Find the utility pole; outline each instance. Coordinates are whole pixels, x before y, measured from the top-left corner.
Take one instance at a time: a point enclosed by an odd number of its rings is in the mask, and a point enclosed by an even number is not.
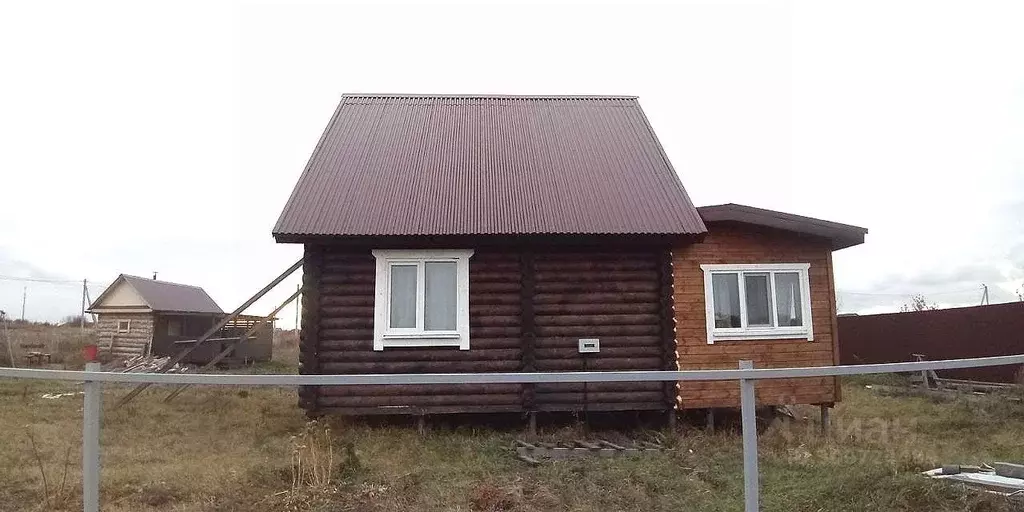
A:
[[[8,355],[10,360],[10,364],[13,369],[17,367],[14,356],[13,351],[12,344],[9,333],[7,329],[7,315],[5,311],[0,310],[0,321],[3,325],[4,338],[7,346]]]
[[[88,288],[86,288],[85,291],[87,304],[91,304],[91,297],[89,293]],[[95,325],[96,319],[96,315],[95,313],[91,313],[92,324],[93,322]]]
[[[989,303],[989,295],[988,288],[986,284],[982,284],[983,292],[982,298],[981,301],[981,305],[988,305]]]
[[[27,293],[27,286],[23,287],[23,298],[21,316],[21,321],[24,322],[25,320],[25,308]]]
[[[86,302],[87,284],[87,280],[83,279],[82,299],[81,304],[80,329],[84,332],[85,324],[85,316]]]

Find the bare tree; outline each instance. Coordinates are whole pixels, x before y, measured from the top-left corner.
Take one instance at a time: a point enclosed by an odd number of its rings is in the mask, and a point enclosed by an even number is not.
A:
[[[84,325],[89,326],[93,323],[87,318],[83,319],[82,315],[69,315],[62,318],[61,324],[68,325],[74,325],[76,326],[84,323]]]
[[[900,312],[913,312],[922,311],[937,310],[938,306],[935,303],[929,304],[922,294],[916,294],[911,297],[911,302],[908,304],[905,303],[901,308]]]

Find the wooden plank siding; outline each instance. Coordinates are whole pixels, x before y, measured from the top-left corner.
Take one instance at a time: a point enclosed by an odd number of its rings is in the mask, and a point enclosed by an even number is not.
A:
[[[829,240],[749,225],[725,222],[708,224],[709,232],[703,242],[676,248],[673,257],[675,318],[679,370],[711,369],[736,369],[740,359],[750,359],[760,368],[778,367],[823,366],[837,364],[835,344],[835,298],[831,267],[831,248]],[[814,339],[746,340],[719,341],[712,345],[707,343],[705,297],[702,264],[750,264],[755,263],[809,263],[812,326]],[[768,405],[833,403],[839,400],[837,378],[812,378],[768,380],[757,382],[756,393],[758,403]],[[739,384],[735,381],[679,382],[680,408],[739,407]]]
[[[125,358],[144,354],[153,338],[154,328],[154,314],[146,312],[147,313],[109,313],[99,314],[97,320],[97,329],[99,337],[98,347],[101,353],[117,358]],[[117,333],[118,321],[130,320],[130,333]]]
[[[674,351],[666,358],[665,342],[667,325],[660,288],[662,273],[658,262],[668,258],[669,250],[573,250],[544,247],[476,248],[469,265],[470,299],[470,350],[464,351],[449,347],[373,349],[375,261],[368,248],[307,245],[304,272],[304,308],[301,340],[300,373],[315,374],[555,371],[658,369],[675,366]],[[370,414],[433,414],[463,412],[496,412],[665,409],[675,403],[661,383],[626,383],[583,386],[579,384],[526,386],[517,384],[457,385],[326,386],[300,389],[300,404],[311,413]],[[601,338],[601,353],[587,356],[586,364],[576,348],[580,337]]]

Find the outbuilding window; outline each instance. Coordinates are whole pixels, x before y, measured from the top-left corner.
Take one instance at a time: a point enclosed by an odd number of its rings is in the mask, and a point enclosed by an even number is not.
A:
[[[376,268],[374,315],[374,350],[383,350],[388,347],[456,346],[463,350],[469,350],[469,261],[473,250],[375,250]]]
[[[129,320],[119,320],[117,323],[117,334],[126,334],[130,333],[130,329],[131,321]]]
[[[805,338],[811,342],[813,336],[810,309],[810,298],[808,274],[809,263],[795,264],[763,264],[703,265],[708,341],[710,345],[716,341],[734,339],[762,339]]]
[[[182,319],[169,319],[167,322],[167,335],[173,337],[182,336]]]

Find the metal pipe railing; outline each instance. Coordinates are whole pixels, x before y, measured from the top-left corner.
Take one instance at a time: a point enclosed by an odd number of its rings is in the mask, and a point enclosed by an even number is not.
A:
[[[216,374],[116,373],[100,372],[98,363],[87,363],[85,371],[0,368],[0,377],[23,379],[79,381],[85,382],[83,416],[83,498],[85,512],[97,512],[99,508],[99,477],[100,473],[99,440],[102,388],[104,382],[152,384],[171,384],[285,386],[428,384],[547,383],[691,381],[738,380],[741,388],[741,408],[744,462],[745,512],[759,511],[759,490],[755,412],[756,403],[755,390],[756,380],[766,379],[835,376],[906,372],[1024,364],[1024,354],[967,359],[841,366],[755,369],[752,361],[742,360],[736,370],[638,371],[587,372],[402,374],[357,375],[238,375]]]

